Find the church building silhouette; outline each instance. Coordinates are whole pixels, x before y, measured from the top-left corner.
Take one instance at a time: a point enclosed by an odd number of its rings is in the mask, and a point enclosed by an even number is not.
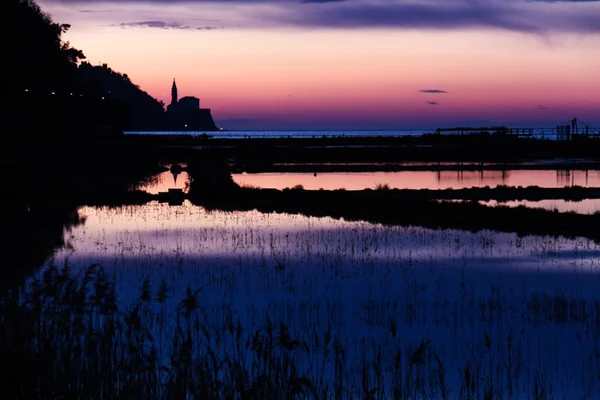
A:
[[[193,96],[186,96],[178,99],[178,89],[174,78],[171,90],[171,102],[167,107],[167,114],[169,122],[169,128],[175,131],[213,131],[218,129],[213,120],[210,109],[200,108],[200,99]]]

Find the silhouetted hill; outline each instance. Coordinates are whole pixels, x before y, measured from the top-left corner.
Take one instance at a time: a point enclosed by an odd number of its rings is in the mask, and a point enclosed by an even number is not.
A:
[[[3,71],[7,85],[0,95],[6,114],[5,125],[14,127],[5,136],[25,135],[50,136],[70,140],[77,131],[84,136],[108,126],[118,129],[147,130],[160,130],[166,127],[165,111],[162,103],[153,98],[130,81],[127,75],[116,72],[106,66],[93,66],[86,62],[78,63],[86,57],[81,51],[73,48],[61,38],[71,25],[57,23],[32,0],[1,0],[0,5],[0,29],[6,39],[2,54]],[[105,100],[98,111],[98,100]]]
[[[78,68],[79,80],[82,92],[90,95],[101,96],[110,96],[127,104],[129,111],[129,120],[125,129],[132,130],[156,130],[165,129],[167,121],[163,103],[157,100],[141,89],[131,81],[127,74],[122,74],[113,70],[105,64],[102,66],[94,66],[84,61]]]
[[[80,51],[71,47],[69,43],[62,40],[62,36],[71,25],[55,23],[33,0],[1,0],[0,5],[0,29],[6,39],[2,52],[2,64],[6,85],[0,93],[3,107],[4,142],[10,155],[29,158],[28,152],[32,146],[38,146],[42,149],[48,151],[67,146],[79,147],[89,138],[109,126],[121,130],[127,121],[126,111],[123,104],[116,99],[97,96],[82,96],[77,63],[86,56]]]
[[[33,0],[1,0],[0,5],[0,31],[4,40],[2,51],[2,58],[3,74],[6,85],[3,90],[4,95],[25,89],[53,91],[69,91],[74,89],[77,84],[75,71],[78,60],[86,58],[80,50],[72,48],[69,43],[62,40],[61,35],[69,29],[71,25],[55,23],[47,13],[43,12]]]
[[[127,75],[114,71],[106,65],[94,66],[86,62],[79,62],[86,57],[81,51],[71,47],[69,43],[62,40],[62,36],[71,26],[57,23],[32,0],[1,0],[0,5],[0,29],[6,39],[2,54],[2,64],[7,86],[0,94],[6,117],[3,122],[7,126],[13,127],[5,134],[16,145],[28,144],[32,135],[46,137],[45,145],[57,139],[64,144],[77,145],[79,136],[87,137],[96,136],[100,132],[129,130],[150,131],[197,129],[217,130],[208,109],[200,109],[187,112],[167,113],[163,104],[135,85]],[[15,136],[23,136],[23,142]]]

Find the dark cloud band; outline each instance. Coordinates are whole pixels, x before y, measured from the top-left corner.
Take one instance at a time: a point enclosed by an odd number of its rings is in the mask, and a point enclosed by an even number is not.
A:
[[[184,25],[177,23],[172,23],[161,21],[143,21],[141,22],[135,22],[121,23],[117,25],[111,25],[116,26],[123,28],[139,27],[150,28],[170,29],[187,30],[214,30],[220,28],[208,26],[196,26]]]
[[[211,4],[222,8],[230,4],[233,10],[247,7],[246,20],[245,24],[249,27],[285,27],[338,29],[373,28],[428,29],[446,30],[482,28],[495,29],[542,34],[551,32],[600,33],[600,0],[415,0],[388,0],[384,1],[364,0],[129,0],[43,0],[45,4],[56,3],[86,5],[97,5],[149,4],[167,6],[178,4],[199,5],[209,11]],[[268,7],[255,7],[259,5]]]

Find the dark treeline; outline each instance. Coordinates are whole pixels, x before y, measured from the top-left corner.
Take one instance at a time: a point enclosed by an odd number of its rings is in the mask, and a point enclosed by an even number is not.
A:
[[[137,85],[133,83],[127,74],[115,71],[106,64],[94,66],[87,62],[83,62],[79,65],[78,72],[78,77],[81,87],[84,92],[97,97],[103,97],[117,99],[125,103],[128,116],[126,123],[122,125],[123,130],[156,130],[167,125],[166,116],[164,109],[164,104],[151,96]]]
[[[0,20],[5,38],[13,37],[17,40],[8,40],[3,52],[3,63],[8,84],[6,90],[2,90],[3,118],[4,126],[0,151],[0,164],[9,173],[0,191],[21,198],[31,198],[51,193],[61,194],[114,192],[125,190],[138,180],[157,172],[156,156],[142,143],[134,142],[121,133],[131,125],[133,116],[145,113],[147,118],[163,112],[162,105],[132,83],[127,76],[114,72],[105,66],[94,67],[84,62],[85,56],[81,50],[74,48],[62,38],[70,26],[56,22],[32,0],[4,0],[0,6]]]
[[[92,67],[82,62],[85,58],[83,52],[62,39],[69,28],[68,24],[57,23],[32,0],[3,0],[0,4],[0,29],[7,40],[2,50],[2,57],[6,84],[1,93],[3,112],[3,126],[0,149],[0,166],[5,172],[0,191],[0,223],[7,231],[0,245],[5,258],[0,267],[0,279],[3,287],[9,287],[22,281],[44,262],[55,250],[64,246],[64,230],[84,222],[79,218],[78,207],[92,200],[101,204],[113,203],[142,180],[160,171],[155,160],[155,154],[139,143],[134,143],[120,132],[130,123],[131,112],[129,102],[138,102],[143,93],[130,82],[115,76],[140,95],[120,98],[109,93],[104,81],[95,78],[95,70],[107,74],[104,67]]]
[[[5,143],[16,146],[32,146],[37,144],[44,147],[60,142],[53,147],[81,147],[84,140],[91,137],[94,141],[111,133],[115,135],[126,129],[140,129],[145,122],[148,126],[156,126],[165,113],[162,103],[154,99],[132,82],[127,75],[115,72],[106,65],[93,66],[86,62],[84,52],[73,47],[62,37],[70,28],[69,24],[57,23],[32,0],[4,0],[0,6],[0,20],[4,37],[17,39],[8,41],[3,49],[3,66],[7,84],[1,95],[4,109],[4,125],[11,128],[5,130],[3,137]]]
[[[69,29],[70,25],[57,23],[32,0],[2,0],[0,7],[0,12],[2,35],[6,40],[3,49],[3,61],[4,75],[8,84],[9,93],[24,88],[35,88],[39,90],[54,91],[69,91],[77,88],[76,69],[77,62],[85,57],[82,51],[71,47],[69,43],[62,40],[62,34]]]
[[[71,93],[82,93],[78,76],[78,62],[86,57],[81,50],[73,48],[61,36],[70,29],[70,25],[57,23],[32,0],[7,0],[2,2],[0,17],[4,37],[17,39],[8,41],[3,50],[3,66],[8,85],[2,94],[6,112],[6,120],[2,122],[9,128],[5,130],[3,140],[11,145],[33,145],[33,137],[43,139],[49,136],[58,141],[65,139],[73,140],[74,131],[80,127],[77,121],[88,109],[90,113],[101,105],[87,97],[70,96]],[[98,121],[98,114],[107,114],[99,109],[95,115],[89,115],[84,122],[88,125],[102,126],[110,121]],[[114,103],[114,109],[120,108]]]

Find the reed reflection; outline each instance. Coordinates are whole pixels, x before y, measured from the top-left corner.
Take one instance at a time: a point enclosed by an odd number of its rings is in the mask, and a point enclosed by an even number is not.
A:
[[[597,347],[597,328],[589,327],[598,304],[597,281],[598,244],[583,238],[528,236],[487,231],[472,232],[403,227],[274,213],[209,211],[186,204],[179,208],[153,202],[143,206],[109,208],[87,207],[79,210],[89,223],[72,231],[72,249],[58,252],[54,261],[61,266],[68,258],[74,277],[95,262],[103,266],[103,277],[111,277],[111,303],[126,311],[118,314],[142,327],[116,339],[114,344],[130,348],[155,370],[165,365],[166,377],[179,378],[181,369],[169,369],[187,337],[200,361],[205,353],[228,369],[232,359],[238,371],[247,371],[248,380],[259,381],[269,374],[253,366],[277,364],[280,356],[290,361],[312,387],[343,387],[343,398],[357,398],[362,391],[356,382],[382,380],[381,398],[392,398],[398,370],[408,371],[420,342],[430,344],[418,370],[427,383],[444,367],[444,385],[462,394],[466,367],[481,376],[498,376],[497,397],[506,392],[510,381],[516,398],[524,398],[536,380],[535,371],[543,371],[546,381],[576,399],[589,388],[599,390],[594,358],[583,357]],[[506,362],[517,353],[528,367],[519,375]],[[40,273],[41,281],[59,287],[63,273]],[[100,330],[113,320],[108,309],[105,319],[84,327]],[[429,398],[442,398],[438,384],[426,387]],[[404,379],[414,393],[422,386],[410,376]],[[318,375],[311,368],[316,358],[323,367]],[[62,329],[74,324],[62,324],[52,338],[62,337]],[[89,279],[92,284],[104,289],[103,280]],[[92,354],[109,354],[118,359],[118,352],[96,351]],[[265,352],[263,344],[277,343]],[[201,370],[196,377],[212,376]],[[380,370],[363,366],[381,364]],[[394,354],[405,354],[394,363]],[[195,364],[183,364],[191,372]],[[472,392],[479,393],[489,389],[483,387]],[[95,296],[88,303],[95,307]]]

